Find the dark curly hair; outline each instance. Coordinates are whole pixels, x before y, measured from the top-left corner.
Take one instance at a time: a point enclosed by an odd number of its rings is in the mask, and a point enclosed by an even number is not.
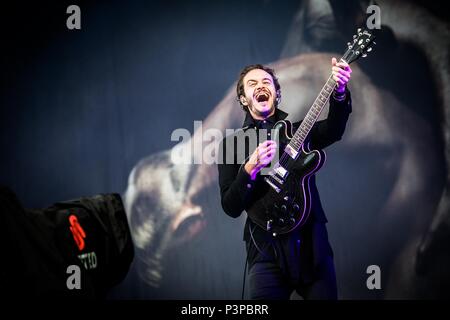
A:
[[[242,96],[240,95],[245,96],[244,85],[243,80],[246,74],[252,70],[256,69],[260,69],[263,70],[269,74],[270,74],[274,82],[275,89],[277,94],[277,96],[275,100],[275,107],[277,107],[281,99],[281,88],[278,79],[275,74],[274,70],[268,67],[264,66],[260,64],[252,64],[254,65],[249,65],[242,69],[240,73],[239,79],[237,83],[236,89],[237,99],[241,105],[244,111],[247,111],[247,106],[242,105],[240,98]]]

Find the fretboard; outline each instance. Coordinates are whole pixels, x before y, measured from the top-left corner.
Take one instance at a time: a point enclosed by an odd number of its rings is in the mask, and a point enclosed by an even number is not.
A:
[[[318,95],[313,104],[306,115],[300,126],[295,133],[294,136],[289,143],[289,146],[293,149],[298,152],[302,146],[308,134],[319,117],[334,90],[336,83],[332,77],[332,74],[330,76]]]

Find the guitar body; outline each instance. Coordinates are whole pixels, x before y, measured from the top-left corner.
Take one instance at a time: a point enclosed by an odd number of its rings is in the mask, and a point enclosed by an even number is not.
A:
[[[281,146],[280,151],[281,156],[278,162],[272,165],[273,169],[264,178],[267,185],[263,194],[246,210],[252,221],[265,230],[270,232],[274,235],[287,233],[304,224],[307,220],[310,214],[312,201],[310,183],[310,178],[321,168],[325,161],[326,157],[324,151],[320,150],[309,150],[303,145],[294,159],[286,153],[281,152],[289,143],[292,137],[292,124],[288,121],[279,121],[274,125],[272,137],[275,141],[279,141]]]

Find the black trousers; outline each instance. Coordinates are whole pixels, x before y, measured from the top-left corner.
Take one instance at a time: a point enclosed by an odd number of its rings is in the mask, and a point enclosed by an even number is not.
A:
[[[270,241],[258,242],[253,235],[247,244],[248,255],[253,258],[249,263],[249,294],[251,299],[285,300],[289,299],[294,290],[305,300],[337,300],[337,287],[335,270],[333,258],[333,252],[329,243],[325,223],[312,223],[307,226],[291,233],[274,238]]]

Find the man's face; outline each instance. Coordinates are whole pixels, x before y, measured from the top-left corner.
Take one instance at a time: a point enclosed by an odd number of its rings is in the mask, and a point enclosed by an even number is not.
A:
[[[244,86],[245,97],[241,97],[241,102],[248,107],[251,114],[255,119],[264,119],[272,115],[275,110],[276,91],[273,79],[270,74],[263,70],[259,69],[253,69],[246,74],[243,80]]]

